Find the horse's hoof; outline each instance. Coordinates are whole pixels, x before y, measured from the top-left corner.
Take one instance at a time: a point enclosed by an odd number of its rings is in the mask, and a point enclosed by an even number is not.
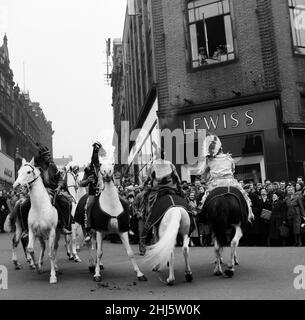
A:
[[[146,276],[145,275],[141,275],[143,276],[137,277],[139,281],[147,281],[148,280]]]
[[[235,264],[236,267],[237,265],[238,267],[239,263],[236,259]]]
[[[191,272],[187,272],[186,274],[185,272],[185,278],[187,282],[192,282],[193,280],[193,276]]]
[[[226,269],[225,271],[225,275],[229,278],[233,277],[234,275],[234,271],[230,269]]]
[[[92,275],[95,271],[95,266],[89,266],[89,271]]]
[[[37,273],[40,274],[44,273],[43,272],[43,270],[44,269],[41,268],[37,269]]]
[[[219,271],[215,271],[214,274],[214,276],[222,276],[223,275],[221,271],[217,270]]]
[[[80,258],[78,257],[74,257],[73,260],[74,258],[74,262],[79,263],[77,262],[82,262]]]
[[[93,278],[94,282],[101,282],[102,281],[102,277],[100,276],[94,276]]]
[[[160,271],[159,266],[160,265],[157,265],[153,267],[152,271],[155,272],[159,272]]]
[[[15,265],[15,270],[21,270],[22,268],[21,263],[20,265],[17,261],[13,261],[14,267]]]
[[[55,277],[51,277],[50,280],[50,284],[56,284],[57,282],[57,278]]]
[[[167,286],[173,286],[174,284],[174,280],[167,280]]]

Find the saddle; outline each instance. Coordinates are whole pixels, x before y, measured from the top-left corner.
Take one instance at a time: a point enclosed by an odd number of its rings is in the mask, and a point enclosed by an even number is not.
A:
[[[78,223],[82,226],[84,226],[85,223],[84,218],[85,212],[85,208],[86,202],[89,196],[90,195],[86,194],[82,196],[78,202],[78,204],[77,204],[74,216],[74,221]]]
[[[239,189],[235,187],[227,186],[225,187],[217,187],[209,192],[209,194],[207,197],[203,207],[199,216],[199,222],[206,223],[207,223],[207,216],[205,213],[211,201],[215,199],[215,198],[222,197],[228,195],[234,196],[237,200],[239,202],[239,206],[242,211],[244,211],[248,212],[248,207],[243,195]]]
[[[152,227],[158,227],[166,211],[172,207],[183,207],[189,214],[191,218],[191,215],[191,210],[186,200],[180,196],[176,194],[166,194],[162,193],[160,194],[159,194],[155,202],[152,207],[150,212],[147,217],[144,226],[144,235],[148,235],[147,234]],[[191,224],[191,228],[193,231],[193,227]],[[193,220],[191,219],[191,223]]]
[[[98,230],[105,231],[109,231],[108,229],[108,225],[111,218],[116,218],[118,221],[118,228],[120,233],[128,232],[129,228],[130,216],[129,212],[128,203],[122,199],[120,197],[120,201],[123,208],[123,212],[119,215],[116,217],[111,216],[111,213],[106,212],[100,208],[99,197],[96,197],[95,200],[91,213],[91,220],[93,229]]]

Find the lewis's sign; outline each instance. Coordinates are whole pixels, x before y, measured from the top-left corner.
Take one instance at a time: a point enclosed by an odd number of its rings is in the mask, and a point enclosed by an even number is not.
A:
[[[274,101],[267,101],[264,102],[224,109],[202,112],[189,115],[179,116],[182,128],[185,134],[189,134],[193,132],[197,133],[203,130],[220,135],[225,135],[234,134],[257,131],[261,131],[263,130],[277,128],[277,123],[276,118]]]

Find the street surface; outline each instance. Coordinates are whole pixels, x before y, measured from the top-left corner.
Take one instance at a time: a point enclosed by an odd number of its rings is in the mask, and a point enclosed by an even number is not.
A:
[[[296,290],[293,285],[294,280],[297,275],[292,272],[296,265],[305,265],[305,248],[286,247],[280,248],[269,248],[241,247],[238,252],[240,265],[236,269],[235,276],[231,279],[213,276],[214,258],[212,247],[206,248],[194,247],[190,249],[190,258],[194,279],[193,283],[186,283],[184,277],[184,260],[180,248],[176,248],[175,262],[176,280],[174,287],[168,287],[159,280],[159,275],[151,272],[149,268],[143,264],[143,259],[138,253],[138,246],[132,245],[140,268],[148,278],[147,283],[138,281],[123,247],[119,244],[112,244],[107,241],[104,242],[104,252],[103,261],[105,269],[102,274],[104,280],[99,284],[93,282],[92,277],[88,270],[88,253],[86,248],[82,247],[79,253],[82,263],[76,263],[68,260],[65,251],[63,238],[61,239],[58,257],[58,264],[62,273],[58,278],[58,283],[54,285],[48,284],[50,266],[47,253],[45,257],[44,273],[40,275],[30,269],[25,261],[21,246],[18,250],[19,261],[23,266],[22,270],[16,271],[11,261],[11,234],[0,234],[0,265],[5,265],[8,269],[8,290],[0,290],[0,299],[94,299],[109,300],[132,299],[157,300],[161,299],[174,300],[183,300],[198,299],[202,300],[219,299],[305,299],[305,290]],[[168,271],[163,271],[160,275],[163,280],[167,279]],[[226,259],[230,251],[226,250]]]

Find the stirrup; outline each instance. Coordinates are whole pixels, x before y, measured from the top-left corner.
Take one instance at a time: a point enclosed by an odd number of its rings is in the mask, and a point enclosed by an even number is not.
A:
[[[62,232],[66,235],[68,235],[72,234],[72,231],[67,230],[66,228],[62,228]]]
[[[90,234],[87,234],[85,237],[84,241],[87,243],[89,243],[91,241],[91,237]]]

